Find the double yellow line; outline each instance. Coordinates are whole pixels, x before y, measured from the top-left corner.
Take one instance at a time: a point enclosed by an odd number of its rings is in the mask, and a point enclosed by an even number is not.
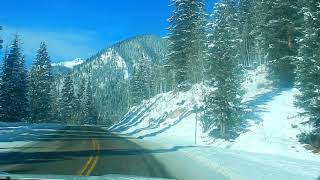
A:
[[[78,175],[83,176],[90,176],[90,175],[96,166],[97,163],[99,158],[100,145],[97,141],[97,140],[94,139],[93,141],[92,139],[92,143],[93,149],[95,153],[92,155],[90,157],[87,161],[85,165],[83,167],[78,173]]]

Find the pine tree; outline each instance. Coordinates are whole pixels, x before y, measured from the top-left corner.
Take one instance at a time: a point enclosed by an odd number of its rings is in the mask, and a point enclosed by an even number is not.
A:
[[[19,89],[19,93],[17,99],[18,104],[17,105],[18,113],[19,117],[24,121],[28,120],[30,117],[30,110],[29,91],[29,81],[30,79],[28,71],[25,64],[25,58],[23,55],[22,57],[19,64],[19,76],[17,84],[18,84]]]
[[[242,64],[246,67],[253,67],[256,63],[255,57],[256,59],[255,53],[256,55],[255,48],[255,40],[254,31],[257,25],[255,19],[256,15],[255,8],[255,0],[242,0],[240,1],[239,14],[239,30],[241,37],[242,40],[240,46],[240,63]]]
[[[254,54],[254,61],[259,65],[266,64],[266,56],[267,52],[264,41],[265,36],[264,35],[264,28],[267,16],[265,15],[266,11],[264,10],[265,8],[265,1],[267,0],[254,0],[254,1],[247,5],[247,6],[251,6],[248,11],[249,11],[246,15],[251,17],[250,21],[246,22],[254,24],[250,26],[252,29],[250,34],[249,35],[254,38],[253,48]]]
[[[0,87],[0,120],[3,121],[9,121],[4,119],[5,113],[5,108],[4,110],[6,102],[5,100],[6,96],[5,95],[5,91],[4,86],[5,88],[3,81],[4,80],[3,71],[4,67],[3,69],[4,64],[8,63],[7,61],[8,55],[9,53],[7,48],[6,47],[4,54],[2,62],[4,62],[1,65],[1,76],[0,81],[1,79],[0,85],[1,89]]]
[[[2,121],[13,122],[26,120],[29,116],[29,111],[28,88],[28,74],[27,70],[25,66],[25,62],[20,45],[20,41],[18,35],[16,35],[11,46],[9,51],[3,62],[3,69],[2,76],[1,93],[0,97],[1,107],[0,112]]]
[[[60,103],[62,120],[64,123],[75,124],[74,114],[75,106],[75,100],[76,98],[74,93],[74,89],[73,80],[70,73],[64,77],[63,86],[61,92],[61,98]]]
[[[51,72],[51,63],[50,58],[48,54],[47,47],[45,43],[41,43],[35,59],[32,65],[30,83],[30,94],[31,114],[31,118],[32,122],[44,122],[49,120],[52,110],[52,99],[51,90],[53,78]]]
[[[305,110],[306,114],[310,116],[310,120],[315,127],[319,129],[320,127],[320,67],[320,27],[320,2],[316,0],[310,0],[306,1],[303,1],[304,5],[303,10],[304,19],[305,22],[303,26],[303,35],[300,41],[299,58],[297,62],[297,86],[302,94],[297,97],[297,105]]]
[[[295,80],[295,76],[294,72],[295,68],[294,61],[296,60],[298,51],[298,46],[296,40],[299,36],[299,24],[301,19],[299,16],[298,0],[264,0],[263,3],[265,19],[263,31],[265,47],[267,54],[267,62],[269,74],[269,79],[273,81],[276,86],[281,87],[292,87]]]
[[[129,96],[130,97],[129,101],[130,101],[129,103],[131,107],[134,106],[138,105],[141,101],[142,93],[141,89],[142,85],[140,84],[142,84],[139,80],[139,73],[137,65],[133,68],[133,72],[132,75],[130,79],[130,83]]]
[[[242,74],[242,68],[238,64],[238,49],[240,42],[238,23],[238,17],[236,1],[234,0],[222,0],[216,4],[216,8],[214,14],[214,22],[211,23],[213,32],[209,40],[211,44],[209,51],[209,69],[208,73],[209,78],[208,85],[214,90],[208,93],[205,97],[205,110],[202,119],[203,126],[205,131],[210,131],[215,127],[219,128],[217,136],[225,139],[234,138],[237,133],[237,125],[243,120],[243,105],[241,104],[243,93],[241,85],[243,79]]]
[[[77,97],[79,104],[79,110],[78,117],[77,117],[79,121],[79,123],[85,124],[89,124],[86,121],[86,112],[85,108],[86,100],[87,96],[86,98],[86,89],[85,82],[83,81],[79,83],[81,84],[80,85],[78,90]]]
[[[204,4],[202,0],[172,0],[172,5],[175,9],[171,18],[169,18],[170,27],[169,28],[169,42],[170,40],[169,49],[169,57],[168,65],[170,69],[174,74],[174,78],[176,86],[181,86],[179,87],[183,89],[188,86],[189,83],[193,83],[198,82],[202,80],[203,72],[203,54],[205,37],[204,24],[205,26],[204,17]]]
[[[98,118],[96,109],[94,104],[93,99],[94,94],[93,94],[91,85],[90,80],[87,84],[85,92],[85,98],[84,111],[83,109],[85,119],[84,122],[89,124],[96,125],[97,125],[98,121]]]
[[[140,80],[142,83],[142,88],[141,86],[142,94],[142,99],[144,100],[148,99],[152,97],[152,88],[153,84],[152,75],[151,69],[152,67],[150,59],[143,54],[142,56],[143,56],[140,62],[139,61],[140,65],[139,70],[141,74],[140,75]]]
[[[134,67],[132,76],[130,82],[130,102],[131,106],[134,106],[139,104],[143,100],[150,98],[151,96],[152,81],[151,74],[151,63],[149,59],[144,55],[143,55],[141,59],[138,60]]]

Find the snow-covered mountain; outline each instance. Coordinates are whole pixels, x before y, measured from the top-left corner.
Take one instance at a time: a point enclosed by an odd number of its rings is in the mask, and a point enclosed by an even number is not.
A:
[[[76,91],[81,84],[90,81],[93,89],[94,97],[94,103],[95,103],[99,118],[99,124],[103,124],[117,122],[128,110],[129,79],[132,73],[134,65],[140,58],[148,58],[153,66],[157,66],[165,60],[168,45],[167,40],[151,35],[142,35],[125,40],[103,50],[82,63],[82,61],[63,63],[63,67],[77,64],[81,64],[74,67],[72,73]],[[155,86],[159,86],[160,82],[156,82]]]
[[[52,63],[52,72],[54,76],[62,76],[68,73],[72,72],[73,68],[79,65],[80,65],[85,62],[85,61],[80,58],[76,58],[76,59],[68,61],[64,61],[56,63]]]
[[[64,61],[57,63],[52,63],[52,65],[53,67],[58,66],[62,66],[67,68],[72,69],[76,66],[77,66],[85,62],[85,61],[80,58],[76,58],[76,59],[68,61]]]

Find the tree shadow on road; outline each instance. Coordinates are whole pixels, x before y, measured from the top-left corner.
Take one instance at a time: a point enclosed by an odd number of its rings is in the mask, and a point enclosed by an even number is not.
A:
[[[44,162],[57,161],[64,160],[81,157],[90,157],[98,152],[94,150],[88,150],[84,151],[73,151],[51,152],[0,152],[0,165],[21,164],[43,163]],[[99,150],[99,156],[123,156],[127,157],[131,156],[150,155],[162,153],[169,153],[178,151],[182,149],[190,148],[194,148],[197,146],[174,146],[170,148],[148,149],[141,149],[143,148],[136,149],[103,149]]]
[[[14,169],[5,170],[8,173],[38,174],[38,172],[43,172],[39,174],[55,174],[56,169],[52,169],[45,167],[49,164],[52,164],[66,162],[66,160],[78,162],[79,158],[83,158],[88,159],[90,156],[95,155],[99,156],[99,159],[105,159],[102,163],[106,165],[106,172],[101,171],[95,175],[114,174],[121,174],[156,177],[169,178],[173,178],[167,174],[165,167],[154,158],[154,155],[159,154],[176,152],[183,149],[192,148],[196,146],[174,146],[170,148],[143,149],[137,146],[132,149],[102,149],[98,151],[91,150],[81,151],[46,152],[16,152],[0,153],[0,168],[9,165],[14,165]],[[40,167],[45,169],[43,170],[36,169]],[[67,175],[73,175],[74,171]]]

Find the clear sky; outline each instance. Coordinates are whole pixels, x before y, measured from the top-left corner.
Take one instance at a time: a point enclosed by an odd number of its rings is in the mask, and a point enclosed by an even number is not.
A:
[[[136,35],[150,33],[161,37],[166,35],[167,19],[171,13],[170,0],[25,0],[6,0],[0,2],[1,9],[0,12],[0,20],[3,30],[0,35],[6,42],[5,47],[11,40],[15,33],[20,34],[23,44],[23,49],[29,64],[34,56],[40,42],[44,41],[48,44],[49,52],[54,62],[72,59],[79,57],[85,59],[96,53],[100,50],[120,41]],[[215,0],[206,0],[206,9],[211,12]]]

